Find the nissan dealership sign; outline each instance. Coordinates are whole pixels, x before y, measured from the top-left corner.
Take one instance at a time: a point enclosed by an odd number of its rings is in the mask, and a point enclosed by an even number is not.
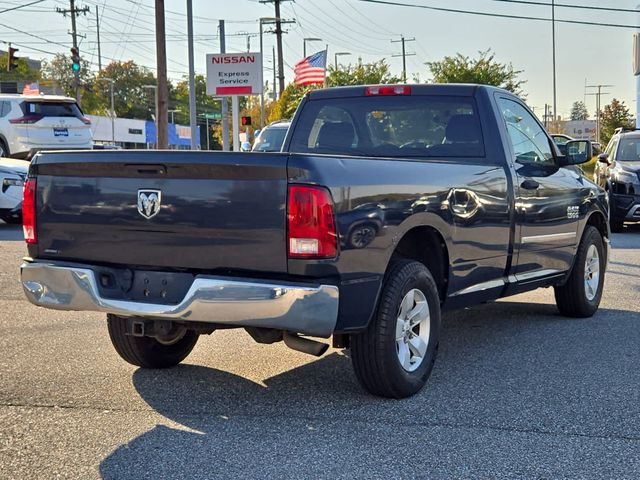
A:
[[[206,54],[207,68],[207,73],[206,94],[214,96],[251,95],[261,93],[263,88],[262,69],[262,63],[260,53],[237,53],[233,54]]]

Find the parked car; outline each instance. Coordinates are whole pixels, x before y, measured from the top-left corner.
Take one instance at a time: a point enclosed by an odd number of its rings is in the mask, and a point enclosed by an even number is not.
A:
[[[22,208],[23,184],[28,172],[29,165],[29,161],[5,158],[0,158],[0,219],[7,223],[22,223]]]
[[[291,122],[287,120],[280,120],[269,124],[260,131],[253,144],[252,151],[263,152],[276,152],[280,151]]]
[[[640,131],[617,129],[603,153],[599,155],[594,171],[594,181],[608,192],[610,205],[610,227],[613,232],[619,232],[623,230],[624,222],[640,222]]]
[[[608,206],[605,192],[585,177],[577,176],[574,166],[591,158],[590,141],[568,141],[566,156],[560,155],[542,125],[520,99],[507,91],[487,86],[434,84],[342,87],[309,91],[301,101],[279,153],[135,151],[117,152],[44,152],[35,156],[24,190],[24,230],[29,254],[21,269],[21,281],[28,301],[46,308],[105,312],[111,341],[124,361],[146,368],[172,367],[187,357],[201,335],[225,328],[244,328],[258,343],[284,342],[288,347],[319,356],[329,345],[311,337],[332,338],[335,348],[349,348],[357,379],[370,393],[399,399],[420,391],[430,375],[441,339],[441,311],[463,308],[542,287],[553,287],[559,313],[571,317],[589,317],[597,311],[601,299],[608,256]]]
[[[49,95],[40,95],[36,96],[12,94],[0,94],[0,157],[30,158],[34,153],[40,150],[65,149],[91,149],[93,145],[92,134],[90,126],[91,122],[83,113],[74,98]]]

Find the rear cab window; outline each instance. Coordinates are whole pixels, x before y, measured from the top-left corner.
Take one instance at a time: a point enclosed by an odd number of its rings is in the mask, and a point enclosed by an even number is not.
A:
[[[289,147],[290,152],[377,157],[406,158],[453,157],[485,157],[483,138],[475,100],[471,97],[432,95],[394,95],[390,96],[370,96],[312,100],[308,101],[300,113]]]

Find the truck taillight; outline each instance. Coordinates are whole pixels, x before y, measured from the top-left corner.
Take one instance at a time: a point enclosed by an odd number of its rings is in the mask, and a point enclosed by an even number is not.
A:
[[[334,217],[333,204],[329,193],[325,188],[305,185],[290,185],[288,193],[288,256],[294,258],[328,258],[335,257],[337,253],[337,237]]]
[[[23,201],[22,206],[23,226],[24,238],[27,244],[37,244],[36,223],[36,178],[30,178],[25,181],[23,189]]]
[[[365,96],[383,96],[406,95],[411,95],[411,87],[404,85],[387,85],[385,86],[371,86],[365,88]]]

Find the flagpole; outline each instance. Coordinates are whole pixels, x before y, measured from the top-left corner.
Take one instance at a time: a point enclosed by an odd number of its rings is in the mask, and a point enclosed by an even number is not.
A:
[[[324,71],[324,75],[323,88],[325,88],[327,87],[326,82],[327,75],[327,71],[328,51],[328,44],[326,44],[325,53]]]

